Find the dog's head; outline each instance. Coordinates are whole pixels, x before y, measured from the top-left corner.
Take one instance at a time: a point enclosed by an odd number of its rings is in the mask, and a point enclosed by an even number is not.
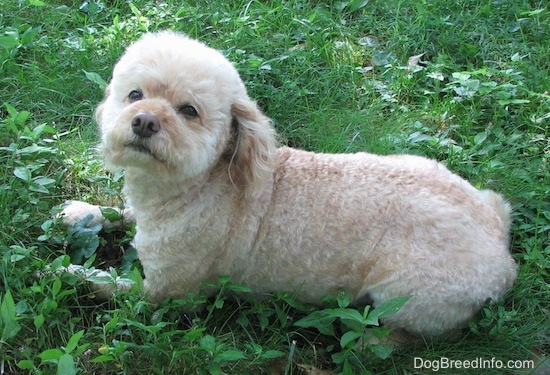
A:
[[[275,134],[268,118],[261,113],[254,102],[248,97],[245,87],[235,68],[221,53],[183,35],[170,32],[148,33],[129,47],[116,65],[104,100],[97,109],[96,117],[101,133],[101,151],[108,164],[127,169],[137,168],[157,178],[181,181],[191,180],[207,173],[220,163],[227,163],[228,178],[247,194],[253,194],[272,173],[275,145]]]

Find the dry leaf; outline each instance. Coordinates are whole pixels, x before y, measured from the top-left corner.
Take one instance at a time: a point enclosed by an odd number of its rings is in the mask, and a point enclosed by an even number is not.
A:
[[[269,374],[272,375],[279,375],[284,374],[286,365],[286,360],[282,358],[278,358],[271,360],[269,363]]]
[[[301,370],[307,375],[336,375],[334,372],[326,370],[321,370],[311,365],[307,365],[297,364],[296,366]]]
[[[418,66],[419,63],[422,56],[423,56],[426,54],[425,52],[418,55],[413,56],[409,57],[408,62],[408,67],[411,68],[417,66]]]

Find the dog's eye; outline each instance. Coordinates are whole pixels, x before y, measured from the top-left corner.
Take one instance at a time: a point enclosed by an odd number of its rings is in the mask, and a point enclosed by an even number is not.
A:
[[[128,98],[132,103],[143,99],[143,94],[141,91],[137,90],[133,90],[129,93]]]
[[[189,105],[183,105],[179,107],[178,106],[177,110],[186,117],[190,118],[194,118],[198,117],[198,113],[196,109],[193,106]]]

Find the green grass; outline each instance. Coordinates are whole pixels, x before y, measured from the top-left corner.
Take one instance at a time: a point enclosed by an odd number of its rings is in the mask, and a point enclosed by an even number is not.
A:
[[[39,0],[5,0],[0,15],[0,271],[0,374],[154,374],[302,374],[304,366],[345,374],[404,374],[433,373],[431,369],[414,369],[414,358],[525,360],[550,352],[550,95],[550,8],[545,0],[492,0],[428,1],[381,0],[340,2],[318,1],[222,1],[150,2],[100,1],[43,3]],[[52,219],[58,205],[69,198],[116,206],[123,178],[106,173],[93,150],[98,140],[91,113],[104,94],[93,72],[107,82],[114,64],[126,45],[144,32],[167,28],[181,30],[223,51],[235,63],[251,94],[274,122],[284,144],[321,152],[411,153],[436,158],[477,186],[501,191],[513,205],[512,251],[520,266],[518,282],[503,300],[486,308],[462,338],[453,342],[437,339],[395,349],[391,354],[375,347],[339,346],[350,324],[336,320],[334,334],[294,324],[312,312],[283,294],[265,301],[226,297],[226,292],[206,301],[198,295],[190,300],[168,301],[152,307],[138,290],[119,295],[111,302],[99,302],[75,276],[37,277],[39,271],[66,263],[78,251],[86,251],[95,265],[113,265],[121,274],[136,266],[128,233],[84,233],[98,248],[87,248]],[[444,373],[515,374],[518,370],[486,369],[482,370],[440,370]],[[203,314],[182,315],[182,304],[203,305]],[[222,291],[242,289],[222,279]],[[424,53],[419,64],[408,64],[409,58]],[[319,310],[324,314],[346,308],[342,300],[336,310]]]

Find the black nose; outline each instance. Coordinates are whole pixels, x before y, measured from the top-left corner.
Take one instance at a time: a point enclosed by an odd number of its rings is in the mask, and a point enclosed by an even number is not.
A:
[[[157,133],[161,130],[160,122],[156,116],[150,113],[145,112],[138,114],[133,118],[131,123],[133,132],[138,136],[143,138],[147,138]]]

